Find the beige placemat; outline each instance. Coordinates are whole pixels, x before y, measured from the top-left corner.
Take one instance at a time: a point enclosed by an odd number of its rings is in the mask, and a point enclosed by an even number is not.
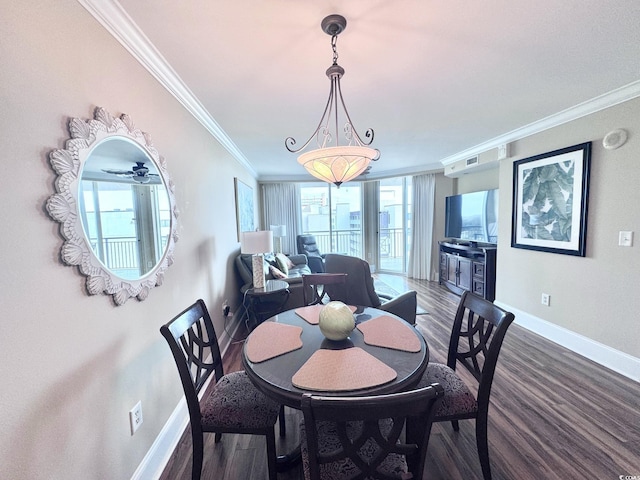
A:
[[[303,344],[301,339],[302,327],[272,322],[264,322],[254,329],[247,339],[245,346],[247,358],[254,363],[258,363],[301,348]]]
[[[304,320],[313,325],[317,325],[319,322],[319,316],[320,312],[324,305],[320,304],[302,307],[295,310],[295,313],[304,319]],[[357,307],[353,306],[349,306],[352,312],[356,311]]]
[[[336,350],[321,349],[316,351],[292,377],[292,384],[299,388],[317,391],[341,391],[356,390],[384,384],[393,380],[397,377],[397,372],[359,347],[353,347],[348,349]]]
[[[356,327],[363,333],[365,344],[383,347],[410,352],[419,352],[421,349],[421,343],[415,332],[409,325],[387,315],[383,315],[361,323]]]

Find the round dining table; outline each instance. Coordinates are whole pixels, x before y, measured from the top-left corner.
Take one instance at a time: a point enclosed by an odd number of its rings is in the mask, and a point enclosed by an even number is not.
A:
[[[346,340],[336,341],[326,339],[317,324],[311,324],[296,312],[301,309],[292,309],[271,317],[264,323],[273,322],[300,328],[293,332],[295,338],[299,333],[298,348],[265,360],[253,361],[247,351],[256,346],[257,335],[264,327],[260,326],[249,335],[243,347],[242,361],[247,375],[255,386],[269,397],[284,405],[300,410],[302,398],[305,393],[327,396],[366,396],[393,393],[409,389],[416,385],[427,367],[429,356],[428,346],[420,333],[402,319],[388,312],[370,307],[357,307],[354,313],[356,326]],[[295,384],[294,378],[319,350],[341,350],[358,348],[372,356],[382,364],[396,372],[395,378],[376,385],[351,390],[344,386],[339,390],[324,390],[299,388]],[[408,339],[413,346],[413,351],[405,351],[401,349],[372,345],[357,326],[374,319],[385,320],[391,331],[401,331],[400,338]],[[294,450],[278,457],[277,464],[279,471],[287,470],[301,461],[299,444]],[[277,334],[266,337],[260,337],[260,342],[275,343],[282,341]],[[355,378],[360,371],[366,377],[366,365],[359,370],[360,365],[356,365]],[[385,332],[389,339],[393,339],[393,332],[389,333]],[[338,373],[328,369],[329,377]],[[353,371],[354,365],[348,365]],[[400,324],[393,324],[394,320]]]
[[[253,362],[247,354],[247,347],[254,333],[250,334],[243,348],[242,362],[248,376],[257,388],[271,398],[282,404],[300,410],[303,393],[328,396],[365,396],[392,393],[411,388],[417,384],[428,364],[429,354],[428,346],[420,333],[413,327],[400,318],[388,312],[369,307],[358,307],[354,314],[356,326],[346,340],[336,341],[326,339],[317,324],[311,324],[296,313],[296,309],[292,309],[271,317],[266,321],[301,327],[300,339],[302,343],[301,347],[261,362]],[[395,371],[397,375],[394,379],[382,384],[359,389],[321,390],[300,388],[294,385],[293,378],[314,353],[321,349],[334,350],[345,349],[358,347]],[[363,323],[382,316],[391,318],[407,327],[415,336],[419,351],[412,352],[368,344],[358,326]]]

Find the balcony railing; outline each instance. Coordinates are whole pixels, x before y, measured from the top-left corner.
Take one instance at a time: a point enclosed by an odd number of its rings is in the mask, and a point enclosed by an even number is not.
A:
[[[321,253],[338,253],[363,258],[362,247],[362,233],[358,230],[335,230],[331,232],[325,231],[310,231],[305,233],[314,235],[318,244],[318,248]],[[380,230],[379,244],[380,252],[380,269],[400,272],[404,271],[403,263],[404,257],[404,246],[405,240],[404,233],[402,228],[384,228]]]
[[[98,249],[98,240],[95,238],[90,239],[91,247],[104,265],[113,272],[125,278],[134,278],[139,276],[140,270],[139,264],[137,239],[134,237],[112,237],[108,238],[103,238],[100,253]]]
[[[318,249],[321,253],[338,253],[362,258],[362,233],[358,230],[335,230],[331,232],[325,231],[310,231],[304,233],[310,234],[315,236]]]

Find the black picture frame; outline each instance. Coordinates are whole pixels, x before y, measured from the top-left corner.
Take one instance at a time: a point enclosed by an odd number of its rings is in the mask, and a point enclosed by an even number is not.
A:
[[[586,253],[586,238],[589,184],[591,157],[591,141],[515,161],[513,165],[513,189],[512,234],[511,247],[584,257]]]

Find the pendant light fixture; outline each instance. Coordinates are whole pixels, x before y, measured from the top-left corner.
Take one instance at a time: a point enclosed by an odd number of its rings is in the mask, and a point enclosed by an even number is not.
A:
[[[367,141],[363,141],[353,125],[343,99],[340,82],[345,70],[337,64],[338,55],[336,45],[337,37],[346,27],[346,20],[343,16],[335,14],[325,17],[321,23],[321,27],[324,32],[331,36],[331,44],[333,52],[333,64],[327,69],[326,74],[331,84],[329,97],[319,124],[306,143],[299,148],[295,149],[296,140],[292,137],[288,137],[285,141],[285,145],[288,151],[295,153],[301,152],[315,139],[319,148],[300,154],[298,161],[310,174],[319,179],[338,186],[353,179],[364,172],[372,161],[377,161],[381,154],[378,150],[369,147],[373,140],[375,132],[371,129],[367,129],[364,136]],[[340,131],[346,142],[345,146],[340,144]]]

